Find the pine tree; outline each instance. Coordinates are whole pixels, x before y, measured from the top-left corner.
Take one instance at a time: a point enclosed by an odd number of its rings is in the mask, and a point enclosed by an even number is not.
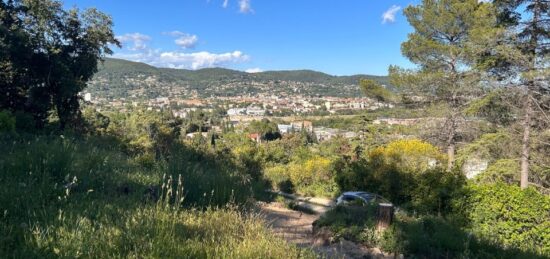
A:
[[[509,29],[508,44],[513,45],[512,49],[501,55],[506,62],[500,63],[498,68],[505,68],[508,76],[504,78],[511,86],[518,88],[522,99],[523,121],[522,147],[521,154],[520,185],[522,189],[528,188],[529,182],[530,152],[532,128],[536,120],[541,118],[550,123],[549,117],[546,113],[550,108],[548,104],[544,104],[544,99],[547,99],[550,91],[550,1],[546,0],[498,0],[494,1],[499,11],[500,22]]]
[[[414,31],[408,35],[407,41],[402,44],[402,53],[413,63],[417,65],[417,69],[405,70],[394,66],[390,67],[390,74],[393,84],[411,92],[419,92],[431,101],[438,103],[445,103],[449,108],[446,118],[445,129],[440,133],[440,137],[444,142],[447,149],[449,170],[453,167],[455,158],[455,150],[458,137],[458,130],[460,122],[463,118],[463,110],[471,100],[480,95],[483,90],[479,83],[480,73],[476,68],[480,54],[491,45],[486,42],[491,41],[497,32],[496,27],[497,18],[491,4],[480,3],[476,0],[423,0],[421,4],[408,7],[403,11]]]

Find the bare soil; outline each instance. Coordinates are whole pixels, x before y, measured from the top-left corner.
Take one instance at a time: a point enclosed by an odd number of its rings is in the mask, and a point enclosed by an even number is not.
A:
[[[293,243],[300,247],[309,248],[316,252],[322,258],[394,258],[387,255],[385,255],[376,248],[372,249],[347,241],[343,241],[331,244],[328,242],[327,237],[319,236],[314,236],[313,231],[312,224],[320,215],[312,215],[288,209],[279,203],[268,203],[266,204],[260,204],[261,211],[264,216],[269,227],[272,228],[275,234],[283,238],[288,242]]]

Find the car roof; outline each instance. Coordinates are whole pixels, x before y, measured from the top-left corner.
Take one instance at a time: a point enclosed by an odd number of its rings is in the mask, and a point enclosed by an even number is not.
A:
[[[352,195],[356,196],[367,195],[374,195],[374,194],[366,192],[358,191],[353,191],[349,192],[345,192],[341,195]]]
[[[371,199],[375,197],[380,197],[383,199],[385,199],[376,194],[367,192],[355,191],[353,192],[347,192],[343,193],[343,196],[350,196],[359,197],[363,199]]]
[[[350,192],[345,192],[340,196],[352,196],[359,197],[363,199],[370,199],[374,197],[378,197],[378,198],[382,199],[382,201],[386,202],[389,204],[391,204],[391,202],[385,198],[377,194],[373,193],[366,192],[362,191],[348,191]]]

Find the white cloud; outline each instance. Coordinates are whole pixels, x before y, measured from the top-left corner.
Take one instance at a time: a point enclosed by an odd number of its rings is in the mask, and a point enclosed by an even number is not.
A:
[[[222,7],[223,5],[223,8],[227,8],[229,0],[224,0]]]
[[[129,50],[133,50],[134,51],[139,50],[143,50],[147,48],[147,44],[146,43],[152,39],[147,35],[142,34],[138,33],[127,33],[129,34],[119,35],[121,36],[116,36],[117,41],[118,39],[124,46],[124,43],[130,43],[133,45],[128,47]]]
[[[185,49],[189,49],[195,47],[198,41],[198,36],[186,33],[179,31],[175,30],[177,31],[165,32],[162,34],[178,37],[174,42],[177,45]]]
[[[240,51],[236,51],[217,54],[204,51],[200,52],[189,53],[177,51],[164,52],[156,50],[147,49],[139,52],[129,53],[115,54],[114,57],[133,61],[146,63],[154,66],[184,69],[193,69],[193,70],[212,67],[222,67],[234,63],[244,62],[250,59],[249,57]]]
[[[121,35],[116,38],[123,42],[129,42],[133,43],[132,47],[125,48],[123,52],[116,53],[113,57],[139,62],[146,63],[153,66],[186,69],[197,69],[213,67],[223,67],[235,63],[248,61],[251,58],[240,51],[236,51],[224,53],[211,53],[206,51],[196,52],[186,52],[177,50],[171,51],[164,51],[161,49],[152,49],[145,43],[151,40],[149,36],[137,33]],[[179,31],[163,32],[163,34],[177,37],[174,43],[185,49],[194,47],[198,40],[197,36]]]
[[[175,43],[179,46],[186,49],[190,48],[194,48],[198,40],[198,37],[195,35],[185,35],[175,40]]]
[[[239,0],[239,11],[242,13],[249,13],[254,12],[251,6],[250,0]]]
[[[245,70],[245,72],[250,73],[259,73],[263,72],[263,70],[259,68],[252,68]]]
[[[176,52],[164,52],[160,54],[159,59],[165,66],[173,68],[190,68],[195,70],[202,68],[222,66],[231,63],[243,62],[250,58],[239,51],[217,54],[212,53],[203,51],[203,52],[190,53]]]
[[[395,22],[395,17],[398,11],[401,10],[401,7],[396,5],[392,5],[388,10],[383,13],[382,17],[383,21],[382,22],[383,24],[387,23],[391,23]]]

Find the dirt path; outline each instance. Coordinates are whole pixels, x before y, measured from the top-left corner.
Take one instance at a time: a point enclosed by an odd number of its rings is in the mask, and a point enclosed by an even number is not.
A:
[[[301,247],[310,248],[322,257],[327,258],[386,258],[378,251],[360,246],[348,241],[344,241],[334,244],[324,246],[319,242],[315,242],[316,238],[313,236],[312,223],[319,217],[316,215],[311,215],[288,209],[278,203],[261,204],[261,210],[264,215],[269,227],[271,227],[276,234],[284,239]]]

